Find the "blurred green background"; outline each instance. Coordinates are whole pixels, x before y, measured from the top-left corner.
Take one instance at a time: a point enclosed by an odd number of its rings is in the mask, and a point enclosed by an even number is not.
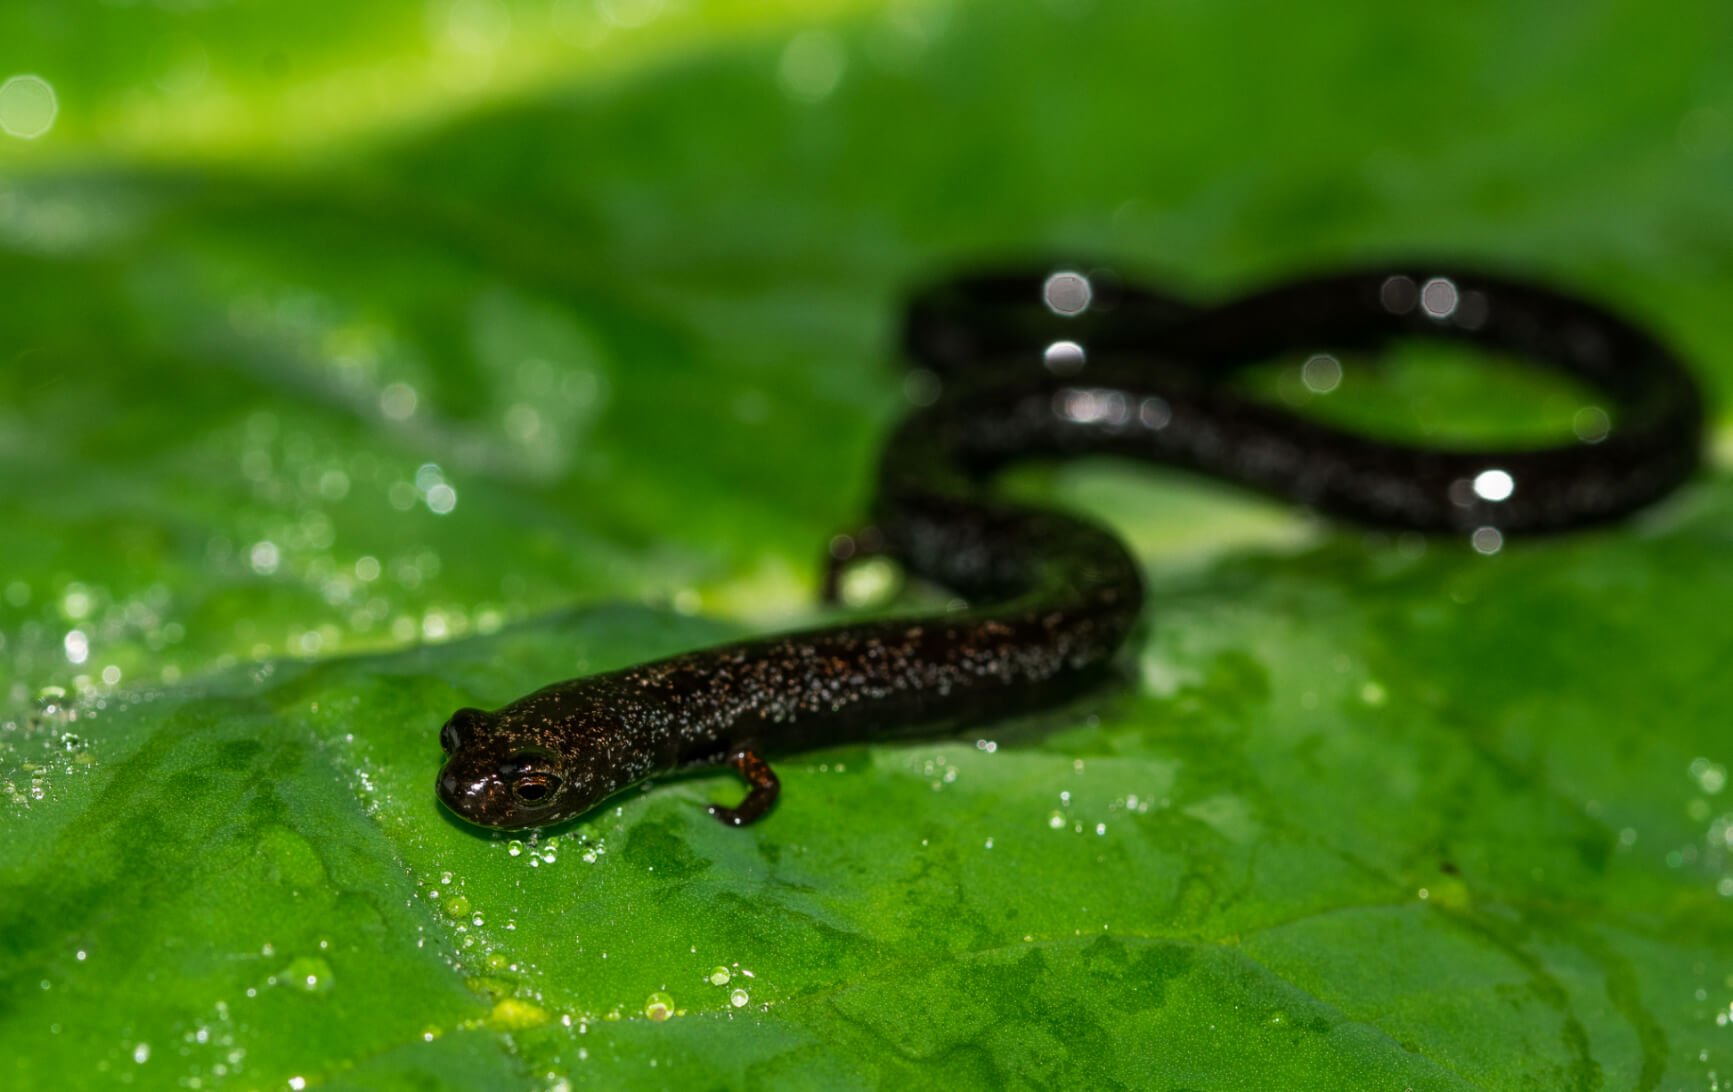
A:
[[[906,290],[966,262],[1058,252],[1098,255],[1201,299],[1340,263],[1419,254],[1539,277],[1614,303],[1683,351],[1721,407],[1732,390],[1733,11],[1715,3],[1430,5],[1074,0],[1017,3],[466,0],[379,3],[11,0],[0,11],[0,1085],[181,1088],[955,1087],[1711,1089],[1733,1075],[1733,809],[1726,798],[1732,439],[1720,411],[1706,474],[1681,495],[1620,529],[1477,554],[1326,525],[1211,483],[1107,463],[1019,474],[1015,489],[1113,522],[1145,558],[1151,606],[1127,682],[1070,710],[966,740],[845,748],[786,761],[778,812],[749,831],[722,830],[699,805],[739,791],[724,777],[667,782],[529,845],[460,829],[431,799],[438,724],[457,705],[495,706],[549,681],[824,616],[812,604],[818,552],[865,506],[876,445],[906,404],[893,339]],[[1412,354],[1309,407],[1404,434],[1524,436],[1568,427],[1575,394],[1463,359]],[[1288,361],[1263,376],[1273,398],[1294,391]]]

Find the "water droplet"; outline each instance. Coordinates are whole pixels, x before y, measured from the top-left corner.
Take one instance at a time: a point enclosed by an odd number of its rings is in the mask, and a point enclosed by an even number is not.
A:
[[[389,418],[396,420],[404,420],[414,414],[418,400],[418,395],[414,388],[405,383],[397,382],[389,385],[381,392],[380,399],[381,410]]]
[[[132,1051],[133,1060],[138,1064],[143,1064],[148,1061],[151,1051],[149,1044],[144,1042],[137,1043]]]
[[[1325,354],[1318,354],[1309,358],[1302,367],[1301,372],[1302,382],[1311,393],[1323,394],[1333,392],[1340,383],[1342,376],[1342,368],[1340,363],[1335,357]]]
[[[523,843],[519,840],[514,839],[508,842],[508,851],[509,855],[514,857],[518,856],[522,853],[524,848]]]
[[[350,486],[350,481],[348,475],[340,469],[333,469],[324,472],[319,479],[318,490],[321,496],[329,500],[340,500],[347,496]]]
[[[261,575],[269,575],[276,571],[280,563],[280,552],[275,543],[268,541],[262,541],[253,545],[249,552],[249,561],[253,569]]]
[[[1611,426],[1610,419],[1605,411],[1595,406],[1584,406],[1573,415],[1572,426],[1575,433],[1583,443],[1596,444],[1604,440],[1610,432]]]
[[[611,25],[629,29],[644,26],[653,20],[663,8],[664,0],[596,0],[593,10]]]
[[[62,611],[68,619],[75,622],[80,621],[89,615],[93,604],[91,596],[83,585],[75,583],[68,585],[62,599]]]
[[[934,404],[942,392],[942,384],[938,376],[928,369],[916,368],[906,374],[903,385],[905,398],[914,406],[921,408]]]
[[[447,915],[456,919],[461,919],[470,913],[471,905],[467,899],[461,896],[454,896],[445,901],[444,908]]]
[[[750,997],[747,991],[742,988],[737,988],[730,992],[729,998],[730,1004],[734,1007],[738,1008],[743,1007],[750,1002]]]
[[[1386,279],[1380,289],[1380,301],[1385,310],[1393,314],[1405,314],[1412,311],[1417,301],[1418,291],[1412,279],[1406,276],[1397,275]]]
[[[828,98],[836,89],[846,69],[847,59],[839,39],[834,34],[821,30],[809,30],[796,35],[783,51],[778,70],[781,83],[790,97],[814,104]]]
[[[450,513],[454,509],[457,502],[457,494],[451,486],[442,482],[434,486],[427,491],[426,502],[429,509],[436,514],[442,515]]]
[[[518,443],[526,445],[533,443],[542,431],[541,417],[534,407],[519,403],[511,406],[505,414],[504,423],[507,434]]]
[[[1696,779],[1703,792],[1709,795],[1716,795],[1725,787],[1727,780],[1727,771],[1725,767],[1698,756],[1690,765],[1689,770],[1692,777]]]
[[[667,992],[655,992],[647,1000],[644,1012],[649,1019],[659,1022],[666,1021],[674,1014],[674,1000]]]
[[[868,607],[891,600],[902,581],[902,568],[893,560],[886,557],[870,557],[854,562],[843,569],[838,590],[844,604],[856,608]]]
[[[717,966],[712,970],[708,976],[708,981],[712,984],[718,986],[726,985],[731,980],[732,975],[728,968],[724,966]]]
[[[315,957],[301,957],[292,961],[278,978],[290,986],[309,993],[320,993],[328,991],[333,986],[333,975],[330,966],[322,959]]]
[[[1172,419],[1171,407],[1166,401],[1158,397],[1151,396],[1143,399],[1140,404],[1138,417],[1141,424],[1146,428],[1157,431],[1165,429]]]
[[[0,129],[11,136],[28,140],[40,137],[51,129],[58,112],[58,103],[52,87],[47,81],[36,75],[16,75],[0,84]]]

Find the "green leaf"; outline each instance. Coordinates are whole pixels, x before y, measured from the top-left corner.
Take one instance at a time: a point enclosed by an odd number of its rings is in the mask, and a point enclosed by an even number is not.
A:
[[[460,705],[496,706],[548,682],[824,617],[811,596],[821,546],[865,508],[877,444],[903,407],[895,312],[907,287],[977,256],[1057,250],[1106,255],[1202,295],[1356,257],[1437,252],[1552,278],[1618,303],[1684,349],[1713,391],[1729,390],[1726,168],[1733,79],[1715,57],[1720,10],[1663,22],[1633,3],[1573,12],[1132,4],[856,6],[821,25],[788,8],[652,5],[390,4],[329,34],[304,5],[85,13],[43,0],[0,13],[0,75],[33,70],[54,85],[62,113],[0,180],[0,698],[0,1083],[6,1087],[397,1088],[862,1086],[1381,1089],[1714,1088],[1733,999],[1725,618],[1733,495],[1723,459],[1677,498],[1617,530],[1474,551],[1335,527],[1170,472],[1103,464],[1019,471],[1007,488],[1114,522],[1145,557],[1151,606],[1118,682],[1064,710],[954,739],[839,747],[783,760],[783,801],[763,824],[725,830],[702,807],[741,792],[726,776],[665,779],[536,840],[477,832],[442,812],[432,794],[439,724]],[[1579,393],[1422,356],[1347,379],[1308,411],[1411,434],[1513,435],[1567,428]],[[327,135],[298,111],[369,89]],[[613,13],[606,40],[552,34],[553,20]],[[470,47],[496,41],[486,83]],[[392,63],[415,78],[373,91]]]

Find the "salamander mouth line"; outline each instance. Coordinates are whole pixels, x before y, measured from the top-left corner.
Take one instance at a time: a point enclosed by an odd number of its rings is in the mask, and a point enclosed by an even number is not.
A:
[[[916,405],[891,432],[878,464],[875,499],[861,528],[832,540],[824,588],[834,600],[843,566],[870,555],[892,556],[911,574],[956,592],[968,609],[921,617],[876,619],[738,642],[552,685],[494,711],[458,710],[439,733],[447,756],[435,789],[453,816],[485,827],[519,829],[563,824],[647,778],[718,767],[732,769],[749,787],[739,806],[708,809],[728,826],[752,824],[775,805],[781,785],[766,756],[876,739],[931,735],[1053,708],[1102,684],[1139,617],[1144,595],[1137,564],[1116,536],[1085,518],[1010,502],[992,491],[994,476],[1015,462],[1108,454],[1196,471],[1353,523],[1466,539],[1480,553],[1497,553],[1508,535],[1559,533],[1614,522],[1672,492],[1699,468],[1705,427],[1699,386],[1680,360],[1647,333],[1595,303],[1507,276],[1408,267],[1308,277],[1205,308],[1100,274],[1053,267],[957,276],[914,294],[906,309],[902,348],[916,369],[907,389]],[[1600,402],[1577,413],[1574,441],[1549,447],[1441,448],[1392,442],[1342,428],[1239,394],[1228,381],[1242,368],[1287,353],[1308,353],[1308,383],[1335,384],[1342,354],[1366,355],[1407,340],[1445,341],[1563,374],[1595,390]]]

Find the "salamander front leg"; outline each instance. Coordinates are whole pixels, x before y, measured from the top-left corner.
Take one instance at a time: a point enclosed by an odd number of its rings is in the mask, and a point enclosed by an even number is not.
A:
[[[767,813],[778,797],[780,785],[776,775],[766,760],[759,756],[756,742],[746,741],[738,745],[724,760],[724,764],[733,768],[748,784],[750,790],[737,808],[728,808],[712,805],[708,808],[708,812],[726,825],[738,827],[757,821]]]

